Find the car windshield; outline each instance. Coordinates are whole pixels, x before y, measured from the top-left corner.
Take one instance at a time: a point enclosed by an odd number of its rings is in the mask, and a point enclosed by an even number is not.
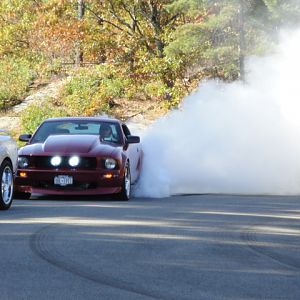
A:
[[[75,120],[73,121],[69,120],[67,121],[47,121],[42,124],[32,138],[30,143],[39,143],[43,142],[51,135],[96,135],[100,136],[101,141],[108,142],[116,143],[121,144],[121,131],[120,127],[118,123],[109,122],[93,121],[79,121]]]

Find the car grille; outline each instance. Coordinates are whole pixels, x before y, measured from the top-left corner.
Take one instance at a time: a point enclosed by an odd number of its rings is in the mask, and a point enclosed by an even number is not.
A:
[[[57,167],[52,166],[50,162],[52,156],[38,156],[36,157],[32,157],[32,162],[35,167],[35,168],[42,169],[88,169],[88,170],[92,169],[96,169],[97,165],[97,161],[95,157],[82,157],[81,156],[79,165],[75,168],[70,166],[68,163],[68,161],[70,157],[62,157],[62,161],[60,165]]]

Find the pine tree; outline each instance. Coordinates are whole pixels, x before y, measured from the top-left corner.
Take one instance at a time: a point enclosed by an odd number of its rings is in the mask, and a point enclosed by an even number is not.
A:
[[[203,73],[206,75],[214,77],[220,77],[227,80],[243,79],[245,75],[244,64],[245,57],[248,55],[264,53],[272,42],[273,34],[282,24],[286,24],[287,16],[293,16],[289,19],[289,23],[296,23],[300,15],[299,4],[297,5],[295,0],[282,1],[270,0],[251,0],[247,1],[243,0],[202,0],[189,0],[185,1],[179,0],[172,4],[171,9],[175,11],[181,11],[186,10],[186,16],[187,22],[177,28],[173,41],[172,41],[165,50],[168,57],[180,57],[184,59],[188,70],[193,74]]]

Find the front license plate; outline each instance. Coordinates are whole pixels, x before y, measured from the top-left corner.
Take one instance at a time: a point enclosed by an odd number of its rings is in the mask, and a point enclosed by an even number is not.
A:
[[[54,179],[54,184],[57,185],[63,186],[72,185],[73,183],[73,178],[72,176],[62,175],[58,175],[60,176],[55,176]]]

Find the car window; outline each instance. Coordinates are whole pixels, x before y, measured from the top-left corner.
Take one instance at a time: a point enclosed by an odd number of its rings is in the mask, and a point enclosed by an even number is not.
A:
[[[47,121],[42,124],[32,138],[30,143],[36,143],[43,142],[51,135],[99,135],[101,126],[104,124],[108,124],[112,131],[113,139],[109,140],[111,142],[120,143],[120,127],[118,123],[103,122],[89,121],[91,122],[79,121],[71,121]]]
[[[122,128],[125,136],[127,137],[127,136],[131,135],[131,133],[128,127],[124,124],[122,124]]]

